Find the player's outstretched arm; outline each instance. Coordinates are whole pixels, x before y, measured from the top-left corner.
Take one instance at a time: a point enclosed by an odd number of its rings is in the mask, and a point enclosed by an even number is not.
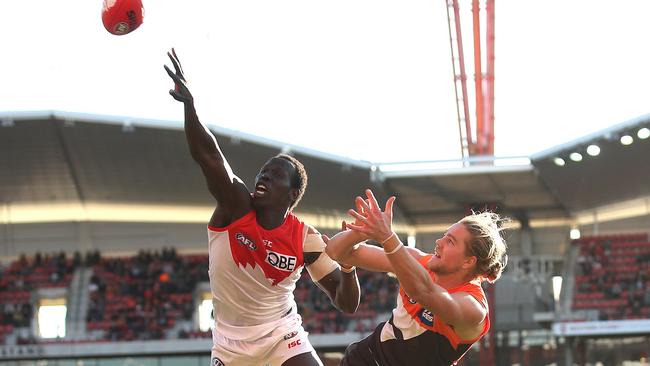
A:
[[[342,224],[342,231],[338,233],[331,238],[324,238],[327,244],[326,253],[334,260],[340,263],[359,267],[374,272],[393,272],[392,266],[385,253],[380,247],[363,243],[371,237],[361,232],[347,229],[347,224],[344,220]],[[413,248],[408,248],[409,253],[414,257],[418,258],[424,255],[420,250]],[[364,211],[362,205],[363,201],[358,196],[355,202],[357,211],[363,213]],[[356,226],[362,225],[362,221],[357,218],[354,223]]]
[[[327,244],[326,253],[334,260],[341,263],[362,268],[369,271],[378,272],[393,272],[393,268],[386,254],[382,248],[377,246],[363,243],[359,243],[359,238],[358,233],[351,230],[345,230],[338,233],[333,237],[325,240]],[[426,254],[415,248],[406,248],[409,254],[417,260]]]
[[[175,88],[169,91],[171,96],[184,104],[185,116],[184,128],[187,142],[192,157],[200,166],[204,174],[209,189],[221,208],[227,211],[226,215],[232,220],[242,216],[250,210],[251,205],[249,192],[243,183],[233,172],[218,144],[216,139],[207,126],[200,121],[195,110],[193,97],[187,86],[187,82],[180,62],[173,48],[168,54],[174,68],[174,73],[166,64],[164,67],[170,77],[174,82]]]
[[[381,210],[371,190],[366,190],[367,200],[356,198],[363,210],[358,211],[350,210],[350,214],[358,220],[353,224],[348,224],[347,227],[353,230],[366,235],[376,240],[382,245],[390,264],[402,287],[409,297],[432,312],[443,321],[463,330],[474,327],[483,321],[486,315],[486,309],[481,306],[479,302],[469,294],[462,292],[450,294],[446,289],[434,283],[428,273],[418,262],[411,251],[407,251],[399,238],[392,230],[392,206],[396,198],[392,197],[387,201],[385,211]]]

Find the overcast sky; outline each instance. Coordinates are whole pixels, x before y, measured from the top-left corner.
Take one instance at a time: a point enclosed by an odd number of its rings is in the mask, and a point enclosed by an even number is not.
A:
[[[193,91],[200,117],[209,123],[351,158],[380,162],[458,158],[460,153],[445,0],[328,0],[251,1],[145,0],[145,23],[132,34],[117,37],[106,32],[100,20],[102,0],[22,0],[0,2],[1,69],[0,111],[47,109],[174,120],[182,120],[182,106],[167,95],[171,84],[163,69],[168,48],[175,46]],[[650,24],[650,1],[496,0],[496,156],[527,155],[650,112]],[[465,42],[471,45],[471,33],[465,32]],[[459,0],[467,10],[470,0]]]

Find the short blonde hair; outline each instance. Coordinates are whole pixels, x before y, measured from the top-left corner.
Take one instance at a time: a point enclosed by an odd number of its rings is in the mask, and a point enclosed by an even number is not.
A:
[[[490,212],[483,212],[479,213],[473,213],[458,221],[464,225],[471,235],[471,238],[466,247],[467,255],[473,256],[477,257],[476,275],[491,283],[495,282],[500,276],[507,263],[507,256],[506,252],[507,246],[505,241],[501,234],[504,229],[503,225],[511,220],[505,218],[501,218],[498,214]]]

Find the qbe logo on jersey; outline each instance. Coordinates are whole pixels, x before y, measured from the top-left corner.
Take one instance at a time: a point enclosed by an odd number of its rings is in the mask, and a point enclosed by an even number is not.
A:
[[[272,266],[278,269],[289,272],[293,272],[295,268],[297,259],[296,257],[268,250],[267,253],[266,262]]]

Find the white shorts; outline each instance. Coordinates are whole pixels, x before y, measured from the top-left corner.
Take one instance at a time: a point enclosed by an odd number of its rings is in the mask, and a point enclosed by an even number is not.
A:
[[[213,331],[213,346],[211,356],[211,366],[280,366],[290,358],[305,353],[312,353],[315,359],[319,360],[313,347],[308,339],[308,334],[302,326],[300,321],[296,322],[288,319],[270,333],[254,340],[235,340],[227,338],[217,331]],[[301,317],[297,313],[295,316]]]

